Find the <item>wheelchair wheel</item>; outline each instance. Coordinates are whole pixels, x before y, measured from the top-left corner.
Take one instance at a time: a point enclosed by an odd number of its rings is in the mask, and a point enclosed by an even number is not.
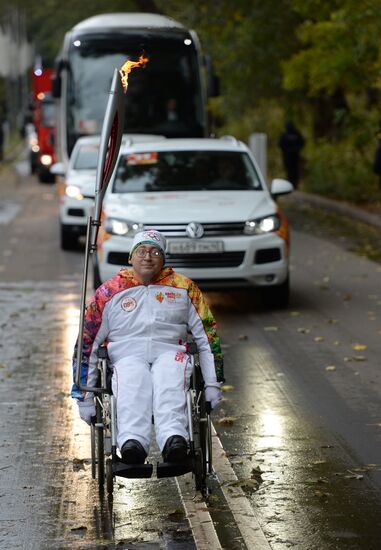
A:
[[[98,487],[100,491],[103,491],[105,476],[105,466],[104,443],[103,414],[101,402],[100,403],[101,397],[100,395],[96,400],[96,422],[97,426],[95,428],[95,439],[96,455],[97,471]]]
[[[201,492],[203,496],[207,496],[207,485],[206,481],[207,473],[207,467],[209,459],[207,440],[208,430],[206,410],[203,389],[203,382],[200,368],[197,364],[193,372],[192,381],[192,386],[195,393],[195,401],[198,405],[193,409],[193,426],[194,448],[194,473],[196,490]]]
[[[194,456],[194,468],[195,486],[196,490],[204,493],[205,483],[205,478],[203,464],[203,459],[202,452],[200,448],[195,449]]]
[[[112,496],[114,485],[114,479],[112,467],[112,459],[107,457],[106,462],[106,479],[107,493]]]
[[[96,446],[95,437],[96,437],[95,433],[96,429],[94,425],[92,423],[91,426],[91,471],[92,479],[96,479]]]

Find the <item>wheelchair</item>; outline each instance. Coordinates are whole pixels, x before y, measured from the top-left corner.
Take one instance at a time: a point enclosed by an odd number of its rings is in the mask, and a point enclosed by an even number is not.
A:
[[[97,480],[100,493],[104,493],[105,489],[108,495],[112,496],[115,476],[119,476],[132,479],[153,477],[153,465],[147,462],[141,465],[125,464],[118,455],[117,448],[116,400],[112,393],[111,384],[112,373],[109,364],[106,346],[100,346],[98,353],[98,380],[99,390],[95,394],[96,415],[91,425],[91,468],[92,478]],[[211,404],[205,400],[204,385],[197,350],[196,342],[189,342],[187,348],[192,367],[192,374],[187,395],[188,426],[189,436],[189,450],[187,459],[180,463],[158,462],[156,466],[156,478],[175,477],[191,472],[194,479],[196,491],[200,491],[203,497],[207,498],[209,493],[208,480],[213,471],[212,464],[212,445]]]

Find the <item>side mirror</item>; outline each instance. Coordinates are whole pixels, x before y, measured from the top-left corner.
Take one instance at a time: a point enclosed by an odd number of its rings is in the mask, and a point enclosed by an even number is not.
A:
[[[291,193],[294,189],[293,185],[288,181],[284,179],[277,178],[272,181],[271,186],[271,195],[274,197]]]
[[[65,175],[65,171],[63,163],[59,162],[54,164],[53,164],[50,169],[50,172],[55,175],[59,176],[63,176]]]

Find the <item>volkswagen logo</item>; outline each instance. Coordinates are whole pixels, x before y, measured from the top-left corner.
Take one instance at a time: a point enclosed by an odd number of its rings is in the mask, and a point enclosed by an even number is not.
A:
[[[192,222],[187,225],[186,229],[186,233],[189,237],[193,239],[200,238],[202,237],[204,233],[204,229],[202,225],[200,223],[196,222]]]

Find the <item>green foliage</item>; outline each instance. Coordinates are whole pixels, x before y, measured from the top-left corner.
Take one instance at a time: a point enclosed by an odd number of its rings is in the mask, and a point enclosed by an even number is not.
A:
[[[269,176],[282,175],[283,170],[277,140],[286,119],[293,120],[306,138],[306,146],[303,152],[305,163],[304,185],[308,190],[352,201],[380,200],[377,178],[372,172],[372,161],[376,144],[375,138],[381,113],[381,0],[249,0],[142,0],[94,0],[42,0],[38,3],[27,0],[14,0],[13,5],[26,11],[29,35],[36,42],[36,52],[41,54],[47,64],[52,64],[66,31],[79,21],[98,13],[124,11],[156,11],[172,17],[198,32],[204,52],[210,55],[221,82],[221,97],[209,100],[209,109],[215,134],[232,134],[245,141],[252,132],[265,132],[268,137]],[[4,0],[0,0],[0,13],[8,8]]]
[[[355,146],[354,141],[348,138],[334,144],[324,139],[319,141],[315,147],[310,147],[306,155],[308,166],[308,174],[304,184],[304,189],[311,192],[356,203],[367,203],[379,200],[378,185],[378,180],[372,171],[372,154],[376,143],[370,143],[365,156],[361,148]]]
[[[322,92],[331,95],[338,89],[344,89],[348,91],[359,91],[374,84],[380,72],[381,66],[379,39],[379,31],[381,23],[381,7],[379,1],[369,1],[361,2],[361,9],[358,1],[350,0],[339,2],[339,7],[330,0],[323,1],[311,0],[303,3],[303,13],[308,5],[315,13],[317,7],[324,5],[324,9],[319,13],[319,20],[314,20],[307,16],[296,32],[302,46],[291,58],[283,63],[284,75],[284,84],[286,89],[304,89],[309,96],[316,96]],[[294,3],[300,10],[299,1]]]

